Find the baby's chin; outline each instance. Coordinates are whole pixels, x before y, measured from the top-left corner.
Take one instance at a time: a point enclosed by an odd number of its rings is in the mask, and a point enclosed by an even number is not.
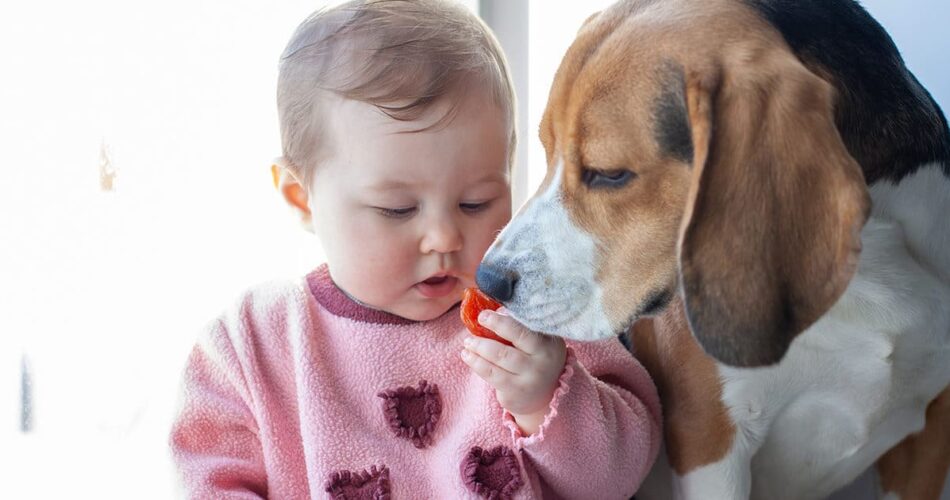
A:
[[[405,304],[388,311],[393,314],[414,321],[429,321],[437,319],[454,309],[461,300],[460,292],[459,294],[441,298],[438,300],[429,299],[424,301],[414,301],[410,304]]]

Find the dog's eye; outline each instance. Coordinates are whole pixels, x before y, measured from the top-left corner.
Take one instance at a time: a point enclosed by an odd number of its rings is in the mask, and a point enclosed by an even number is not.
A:
[[[582,174],[582,180],[588,187],[593,189],[600,188],[619,188],[624,186],[637,175],[633,172],[625,169],[608,170],[604,171],[591,169],[584,167]]]

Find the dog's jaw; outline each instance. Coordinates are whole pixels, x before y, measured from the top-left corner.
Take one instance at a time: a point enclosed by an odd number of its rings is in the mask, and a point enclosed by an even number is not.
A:
[[[588,341],[598,340],[616,335],[615,325],[611,325],[603,306],[603,292],[596,279],[597,242],[589,234],[578,229],[571,221],[561,202],[560,189],[563,167],[559,164],[547,189],[536,196],[503,231],[482,260],[487,265],[518,275],[513,296],[504,305],[514,317],[532,330],[575,340]]]

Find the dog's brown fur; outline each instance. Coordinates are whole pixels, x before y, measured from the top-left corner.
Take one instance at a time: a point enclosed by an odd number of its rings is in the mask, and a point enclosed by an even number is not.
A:
[[[644,319],[637,322],[631,331],[632,341],[636,348],[636,356],[655,380],[661,399],[664,418],[664,436],[671,468],[681,476],[700,466],[718,461],[730,450],[736,431],[727,409],[721,402],[722,390],[715,362],[705,354],[690,334],[681,300],[674,300],[662,315],[654,319]]]
[[[950,468],[950,388],[948,388],[929,404],[926,415],[926,424],[922,431],[906,438],[880,458],[876,465],[880,478],[882,491],[896,494],[903,500],[936,500],[940,496],[947,473]]]

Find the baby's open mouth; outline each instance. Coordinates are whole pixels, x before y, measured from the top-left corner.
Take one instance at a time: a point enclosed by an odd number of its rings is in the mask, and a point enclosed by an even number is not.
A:
[[[458,278],[446,275],[444,276],[431,277],[417,284],[416,289],[424,296],[430,298],[436,298],[443,297],[451,293],[455,290],[458,283]]]

